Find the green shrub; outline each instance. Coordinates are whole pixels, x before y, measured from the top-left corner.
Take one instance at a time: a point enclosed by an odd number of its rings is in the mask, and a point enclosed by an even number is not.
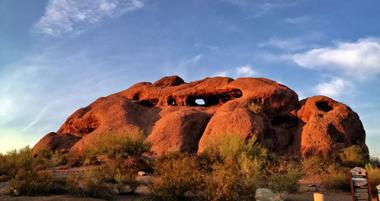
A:
[[[184,154],[172,154],[159,159],[155,166],[155,170],[156,178],[151,186],[153,194],[153,200],[171,201],[182,200],[192,200],[191,196],[190,196],[185,193],[196,194],[203,188],[204,184],[203,173],[196,157]]]
[[[206,187],[203,193],[205,200],[215,201],[230,200],[243,200],[239,199],[244,195],[243,192],[246,189],[241,180],[243,180],[241,173],[238,168],[236,164],[230,162],[222,164],[215,164],[213,167],[213,171],[208,175],[206,181],[205,179]]]
[[[268,150],[262,146],[258,142],[255,136],[248,140],[242,140],[238,135],[230,134],[226,134],[218,140],[220,141],[216,143],[211,141],[209,147],[206,148],[205,153],[207,155],[213,155],[218,157],[223,160],[238,160],[242,155],[246,155],[250,159],[255,159],[262,162],[266,162],[269,156],[268,154]]]
[[[241,154],[237,160],[225,160],[221,163],[216,163],[214,164],[210,173],[206,175],[205,180],[206,187],[203,192],[204,198],[206,200],[218,201],[229,200],[253,200],[255,190],[265,184],[264,183],[263,170],[259,159],[254,159],[250,158],[247,154]]]
[[[298,182],[300,175],[298,169],[293,166],[286,166],[285,171],[279,166],[273,166],[270,172],[267,170],[270,158],[268,154],[268,150],[259,145],[255,138],[245,141],[231,135],[220,139],[220,145],[209,146],[202,155],[195,155],[172,154],[159,159],[155,168],[157,179],[152,185],[154,195],[153,200],[206,200],[210,201],[241,200],[254,200],[255,190],[260,187],[270,187],[278,191],[288,191],[293,192],[298,189]]]
[[[378,185],[380,185],[380,168],[376,167],[372,165],[367,165],[366,168],[368,175],[369,180],[371,185],[371,190],[372,194],[376,194],[378,193],[376,187]]]
[[[124,185],[128,184],[134,190],[137,186],[137,182],[135,181],[135,177],[137,174],[137,170],[131,170],[124,167],[124,159],[120,158],[118,159],[107,160],[103,165],[99,166],[88,167],[82,174],[72,174],[68,176],[67,181],[67,191],[71,194],[78,196],[89,197],[94,197],[107,199],[111,198],[118,193],[118,189]]]
[[[69,167],[79,167],[83,165],[84,165],[85,156],[86,155],[75,152],[70,152],[63,155],[62,156],[62,163]]]
[[[83,175],[76,175],[72,174],[67,177],[67,188],[66,186],[68,193],[69,193],[76,196],[87,197],[94,197],[99,198],[108,199],[112,198],[114,193],[113,190],[109,184],[108,186],[105,179],[103,176],[101,171],[87,170],[86,171]]]
[[[19,169],[17,174],[13,180],[11,180],[10,185],[11,189],[15,189],[20,195],[41,195],[56,194],[60,194],[65,192],[65,181],[63,180],[54,179],[50,173],[42,171],[28,170],[21,169]]]
[[[121,156],[125,158],[132,157],[140,157],[144,153],[150,151],[150,144],[145,141],[146,138],[142,132],[132,132],[128,133],[106,133],[98,136],[94,139],[92,144],[86,151],[86,157],[91,158],[101,155],[106,155],[109,157],[113,158]]]
[[[369,164],[375,167],[376,167],[380,168],[380,159],[376,157],[370,157],[370,159]]]
[[[33,165],[33,162],[32,151],[28,146],[17,150],[15,150],[11,151],[0,157],[1,162],[0,165],[0,175],[5,175],[10,177],[14,177],[17,173],[19,169],[23,168],[24,169],[32,169]]]
[[[340,190],[348,192],[351,191],[350,183],[349,179],[349,175],[348,173],[340,172],[335,172],[337,173],[332,173],[328,175],[324,176],[324,178],[322,182],[322,184],[326,189],[331,190],[337,191]]]
[[[343,165],[347,167],[353,167],[358,166],[363,167],[367,162],[366,158],[365,157],[365,153],[362,148],[358,145],[353,145],[342,150],[339,154],[339,158],[342,164]]]
[[[271,189],[277,192],[280,192],[285,191],[293,193],[297,191],[299,187],[298,181],[302,178],[302,174],[298,167],[294,164],[287,164],[282,162],[282,163],[274,165],[275,166],[267,170],[267,175],[265,179],[267,184],[266,186]]]

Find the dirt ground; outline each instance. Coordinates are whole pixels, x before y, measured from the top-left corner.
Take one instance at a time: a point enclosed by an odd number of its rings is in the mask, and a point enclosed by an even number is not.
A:
[[[63,195],[59,195],[61,196],[50,196],[28,197],[22,196],[18,197],[4,196],[0,197],[0,201],[25,201],[23,200],[32,201],[102,201],[101,199],[87,198],[80,198],[69,196]],[[351,194],[349,193],[327,193],[326,196],[326,201],[352,201]],[[313,193],[309,192],[305,193],[290,194],[288,197],[287,201],[313,201]],[[139,201],[144,199],[144,197],[142,196],[119,196],[114,199],[116,201]],[[375,197],[372,201],[376,201]]]
[[[0,196],[0,201],[103,201],[102,199],[88,198],[81,198],[65,195],[58,195],[56,196],[21,196],[17,197],[9,196]],[[139,201],[144,199],[146,197],[142,196],[119,196],[112,200],[115,201]]]

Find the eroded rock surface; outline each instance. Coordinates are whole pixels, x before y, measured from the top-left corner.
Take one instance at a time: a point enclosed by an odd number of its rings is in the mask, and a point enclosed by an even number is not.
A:
[[[296,156],[303,156],[311,154],[326,156],[345,147],[353,145],[359,145],[366,149],[365,140],[365,132],[358,115],[347,106],[324,96],[316,96],[299,101],[296,93],[287,87],[271,80],[263,78],[239,78],[235,80],[225,77],[206,78],[202,80],[186,83],[179,76],[167,76],[153,83],[145,82],[137,83],[128,89],[109,96],[100,98],[88,106],[78,110],[70,116],[56,133],[50,133],[41,139],[34,148],[34,154],[43,148],[62,151],[82,151],[92,144],[96,137],[113,133],[127,135],[133,132],[141,131],[152,144],[152,152],[162,154],[173,151],[179,151],[192,153],[204,151],[211,144],[217,144],[225,135],[234,135],[246,140],[255,137],[266,147],[279,154],[292,154]]]

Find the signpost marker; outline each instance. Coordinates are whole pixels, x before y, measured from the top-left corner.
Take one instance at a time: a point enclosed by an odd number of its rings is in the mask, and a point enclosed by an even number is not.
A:
[[[371,201],[371,195],[370,184],[368,179],[368,175],[365,169],[360,167],[356,167],[351,170],[350,178],[351,182],[351,188],[353,201]]]

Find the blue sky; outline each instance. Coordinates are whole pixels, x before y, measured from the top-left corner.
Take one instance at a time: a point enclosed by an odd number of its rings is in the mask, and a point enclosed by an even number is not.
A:
[[[187,81],[200,79],[207,76],[222,75],[233,77],[249,76],[270,78],[287,85],[296,91],[301,98],[319,94],[326,95],[347,104],[360,115],[365,127],[371,155],[380,156],[380,16],[380,2],[376,0],[357,1],[353,0],[264,0],[191,0],[187,1],[169,0],[37,0],[32,1],[16,0],[0,0],[0,151],[32,145],[47,132],[57,130],[68,115],[98,98],[127,88],[137,81],[153,81],[164,75],[178,74]]]

